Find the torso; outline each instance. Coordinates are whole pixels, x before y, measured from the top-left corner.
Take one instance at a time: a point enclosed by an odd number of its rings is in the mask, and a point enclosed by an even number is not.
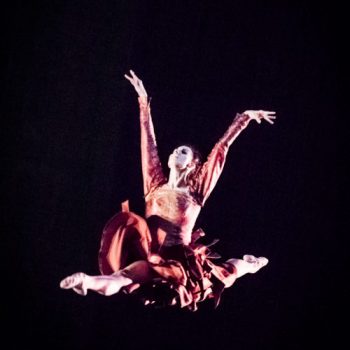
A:
[[[161,244],[168,246],[179,244],[183,244],[188,245],[191,240],[191,234],[197,218],[200,212],[201,206],[195,201],[194,196],[189,192],[189,187],[174,189],[170,188],[168,184],[164,184],[151,192],[146,198],[146,210],[145,215],[149,222],[151,231],[162,241]]]

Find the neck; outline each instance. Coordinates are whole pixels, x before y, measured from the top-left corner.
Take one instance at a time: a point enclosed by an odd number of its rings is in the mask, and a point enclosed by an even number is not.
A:
[[[187,175],[188,175],[190,171],[188,168],[184,169],[171,168],[170,171],[169,177],[168,184],[171,188],[182,188],[187,187]]]

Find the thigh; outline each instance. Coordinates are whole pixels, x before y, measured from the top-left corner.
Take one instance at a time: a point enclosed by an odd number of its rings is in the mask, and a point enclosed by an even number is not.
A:
[[[143,260],[139,260],[139,261],[134,262],[126,267],[122,270],[124,276],[128,277],[129,278],[135,283],[145,283],[151,281],[156,275],[156,274],[147,261]]]

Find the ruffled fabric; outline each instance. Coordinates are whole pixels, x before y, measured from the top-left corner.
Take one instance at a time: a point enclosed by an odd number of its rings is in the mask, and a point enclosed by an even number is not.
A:
[[[176,305],[187,308],[192,311],[196,311],[200,302],[210,298],[214,299],[214,307],[218,306],[223,290],[233,284],[236,278],[236,271],[233,265],[226,262],[218,264],[212,261],[221,257],[211,250],[209,245],[204,245],[197,242],[199,238],[204,237],[204,232],[200,229],[192,233],[192,242],[188,245],[177,245],[169,247],[162,246],[158,252],[151,251],[152,239],[158,239],[152,235],[145,219],[132,212],[124,205],[123,210],[111,218],[105,226],[102,236],[98,259],[100,272],[108,275],[120,270],[126,277],[133,278],[128,269],[128,265],[137,262],[141,265],[146,263],[148,267],[154,272],[154,278],[148,283],[134,283],[123,288],[124,292],[132,294],[141,299],[145,305],[149,304],[158,307],[162,307],[170,305]]]

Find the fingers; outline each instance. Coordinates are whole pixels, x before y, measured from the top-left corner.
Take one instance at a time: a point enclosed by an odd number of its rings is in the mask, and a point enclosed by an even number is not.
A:
[[[130,81],[131,82],[133,82],[133,79],[126,74],[124,74],[124,77]]]
[[[264,119],[271,124],[275,124],[274,123],[270,118],[266,117]]]
[[[260,115],[263,115],[272,116],[270,117],[275,116],[276,112],[274,111],[267,111],[262,110],[258,111],[259,116]]]
[[[140,81],[138,77],[136,75],[133,70],[129,70],[131,76],[128,76],[127,74],[123,74],[125,75],[123,76],[131,82],[135,82]]]
[[[265,111],[261,110],[260,112],[259,110],[259,117],[262,119],[266,120],[268,123],[273,124],[274,124],[274,119],[276,119],[276,112],[274,111]]]
[[[264,119],[271,124],[274,124],[274,120],[276,119],[276,116],[272,115],[269,115],[267,114],[263,116],[263,120]]]
[[[255,120],[257,123],[261,124],[261,121],[264,120],[271,124],[274,124],[274,120],[276,119],[276,112],[274,111],[254,110],[248,110],[244,112],[244,114],[248,115],[251,120]]]

